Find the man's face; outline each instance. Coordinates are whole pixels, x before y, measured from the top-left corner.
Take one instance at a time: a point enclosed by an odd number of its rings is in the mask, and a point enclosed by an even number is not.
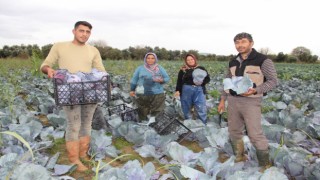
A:
[[[253,40],[251,43],[247,38],[244,38],[237,40],[233,43],[235,43],[235,46],[237,50],[240,54],[245,54],[250,52],[252,48],[254,43]]]
[[[73,30],[74,38],[74,42],[78,44],[85,44],[88,40],[91,34],[91,29],[90,31],[89,27],[83,25],[79,25],[76,29]]]

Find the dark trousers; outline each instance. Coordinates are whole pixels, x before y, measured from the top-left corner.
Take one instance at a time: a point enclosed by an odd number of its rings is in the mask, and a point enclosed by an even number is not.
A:
[[[147,120],[147,115],[150,114],[151,116],[155,116],[157,115],[164,110],[165,106],[165,95],[163,92],[162,94],[148,95],[137,95],[137,99],[136,99],[138,110],[139,120]]]

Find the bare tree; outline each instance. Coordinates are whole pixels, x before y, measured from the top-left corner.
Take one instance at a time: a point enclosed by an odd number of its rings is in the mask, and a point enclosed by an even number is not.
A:
[[[314,61],[310,50],[302,46],[300,46],[295,48],[294,48],[291,53],[292,56],[296,57],[299,61],[304,62],[308,62],[306,63],[312,62]]]
[[[294,57],[298,57],[304,54],[309,55],[311,55],[311,51],[305,47],[301,46],[294,48],[291,53],[291,55],[296,56]]]
[[[102,40],[92,40],[94,41],[90,41],[89,44],[93,46],[98,47],[105,48],[109,46],[107,44],[106,41]]]
[[[270,49],[266,47],[265,48],[261,48],[257,51],[265,55],[268,55],[270,53]]]

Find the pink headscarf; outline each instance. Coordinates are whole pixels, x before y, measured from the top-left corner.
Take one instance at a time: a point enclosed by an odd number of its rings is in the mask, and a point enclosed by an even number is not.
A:
[[[145,55],[144,60],[144,67],[149,71],[153,73],[157,73],[159,70],[158,63],[157,65],[158,60],[157,55],[155,53],[149,52]],[[156,62],[152,65],[147,64],[146,60],[148,55],[152,55],[154,56],[156,61],[154,61]]]

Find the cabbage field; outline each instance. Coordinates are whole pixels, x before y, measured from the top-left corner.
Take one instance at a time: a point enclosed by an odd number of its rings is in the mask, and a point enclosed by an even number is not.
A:
[[[209,179],[320,179],[320,64],[276,64],[279,81],[277,88],[270,92],[264,97],[262,111],[262,123],[265,134],[269,140],[270,156],[274,166],[263,173],[259,172],[255,150],[247,136],[244,137],[246,152],[248,158],[246,162],[234,163],[234,158],[228,136],[226,113],[221,116],[216,111],[227,62],[200,62],[209,72],[211,80],[207,87],[208,126],[203,126],[200,120],[182,120],[179,101],[172,98],[175,88],[175,84],[182,61],[158,61],[168,72],[171,79],[169,83],[165,85],[166,95],[166,113],[178,119],[186,128],[178,124],[172,124],[176,130],[162,134],[154,127],[142,125],[132,121],[126,121],[118,114],[110,113],[110,108],[123,104],[135,109],[135,99],[129,96],[129,81],[135,69],[143,61],[104,61],[105,66],[114,84],[112,91],[112,101],[105,103],[100,103],[94,116],[91,145],[89,153],[93,159],[84,162],[91,170],[81,173],[73,171],[76,167],[69,165],[64,144],[65,122],[65,115],[61,107],[55,105],[53,83],[38,71],[40,63],[35,61],[14,59],[0,61],[0,179],[42,180],[47,179],[142,179],[199,179],[204,180]],[[164,117],[156,120],[169,123],[170,118]]]

